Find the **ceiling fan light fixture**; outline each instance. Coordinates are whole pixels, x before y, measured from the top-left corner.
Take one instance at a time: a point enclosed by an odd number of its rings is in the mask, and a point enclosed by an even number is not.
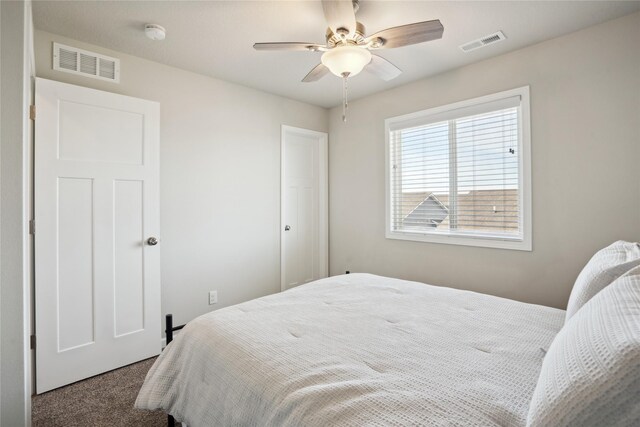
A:
[[[350,77],[354,76],[361,72],[364,67],[371,62],[371,53],[366,49],[352,45],[345,45],[336,47],[324,53],[321,58],[321,62],[335,75],[339,77],[346,75]]]

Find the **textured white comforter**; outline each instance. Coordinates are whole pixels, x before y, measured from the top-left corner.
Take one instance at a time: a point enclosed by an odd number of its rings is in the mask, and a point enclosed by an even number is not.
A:
[[[164,351],[149,372],[136,402],[138,408],[163,409],[190,426],[285,426],[448,425],[525,425],[527,411],[545,352],[564,321],[565,311],[480,294],[365,274],[353,274],[324,279],[291,290],[216,311],[193,320]]]

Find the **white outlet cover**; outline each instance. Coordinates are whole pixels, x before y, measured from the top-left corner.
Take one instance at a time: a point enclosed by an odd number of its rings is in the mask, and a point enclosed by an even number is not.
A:
[[[209,294],[209,305],[212,305],[217,303],[218,302],[217,297],[217,291],[210,291]]]

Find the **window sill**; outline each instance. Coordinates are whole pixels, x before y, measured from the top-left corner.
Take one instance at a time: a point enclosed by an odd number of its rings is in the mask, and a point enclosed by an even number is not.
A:
[[[412,241],[427,243],[447,244],[469,246],[502,249],[526,251],[532,251],[531,239],[526,237],[522,238],[517,237],[479,236],[427,233],[429,232],[400,232],[386,231],[386,238],[390,239]]]

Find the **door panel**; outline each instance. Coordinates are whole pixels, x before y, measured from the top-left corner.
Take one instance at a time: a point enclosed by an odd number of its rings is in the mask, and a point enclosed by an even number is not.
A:
[[[57,296],[59,307],[56,320],[59,326],[58,350],[62,352],[79,346],[94,343],[94,302],[93,237],[93,179],[59,178],[58,183],[58,258]]]
[[[36,388],[39,393],[156,355],[161,351],[159,247],[145,244],[148,237],[159,237],[159,105],[153,102],[37,78],[36,86],[35,159],[35,234],[36,368]]]
[[[105,162],[123,164],[143,164],[144,122],[144,115],[139,113],[61,100],[59,107],[59,117],[60,137],[58,141],[59,145],[59,158],[67,160]]]
[[[143,269],[144,267],[143,248],[144,237],[143,232],[143,181],[137,181],[115,180],[114,185],[114,232],[115,258],[114,262],[115,329],[115,335],[119,336],[144,329],[144,301],[143,297],[144,283]]]
[[[297,210],[298,204],[298,188],[294,186],[288,186],[286,189],[286,195],[285,208],[286,212],[285,216],[287,229],[283,236],[284,247],[288,249],[284,253],[284,268],[285,284],[286,288],[292,287],[298,285],[299,274],[298,273],[299,266],[298,257],[298,251],[299,243],[298,234],[299,230],[298,225],[298,214]]]
[[[282,289],[283,290],[328,276],[327,249],[327,179],[327,135],[323,133],[283,126],[282,141],[282,233],[281,263]]]
[[[314,181],[314,186],[308,185],[301,188],[302,196],[298,204],[299,223],[298,227],[300,235],[300,242],[298,250],[300,270],[298,273],[302,283],[308,282],[320,277],[318,271],[317,247],[319,243],[317,217],[314,213],[315,205],[314,201],[318,196],[317,185]]]

